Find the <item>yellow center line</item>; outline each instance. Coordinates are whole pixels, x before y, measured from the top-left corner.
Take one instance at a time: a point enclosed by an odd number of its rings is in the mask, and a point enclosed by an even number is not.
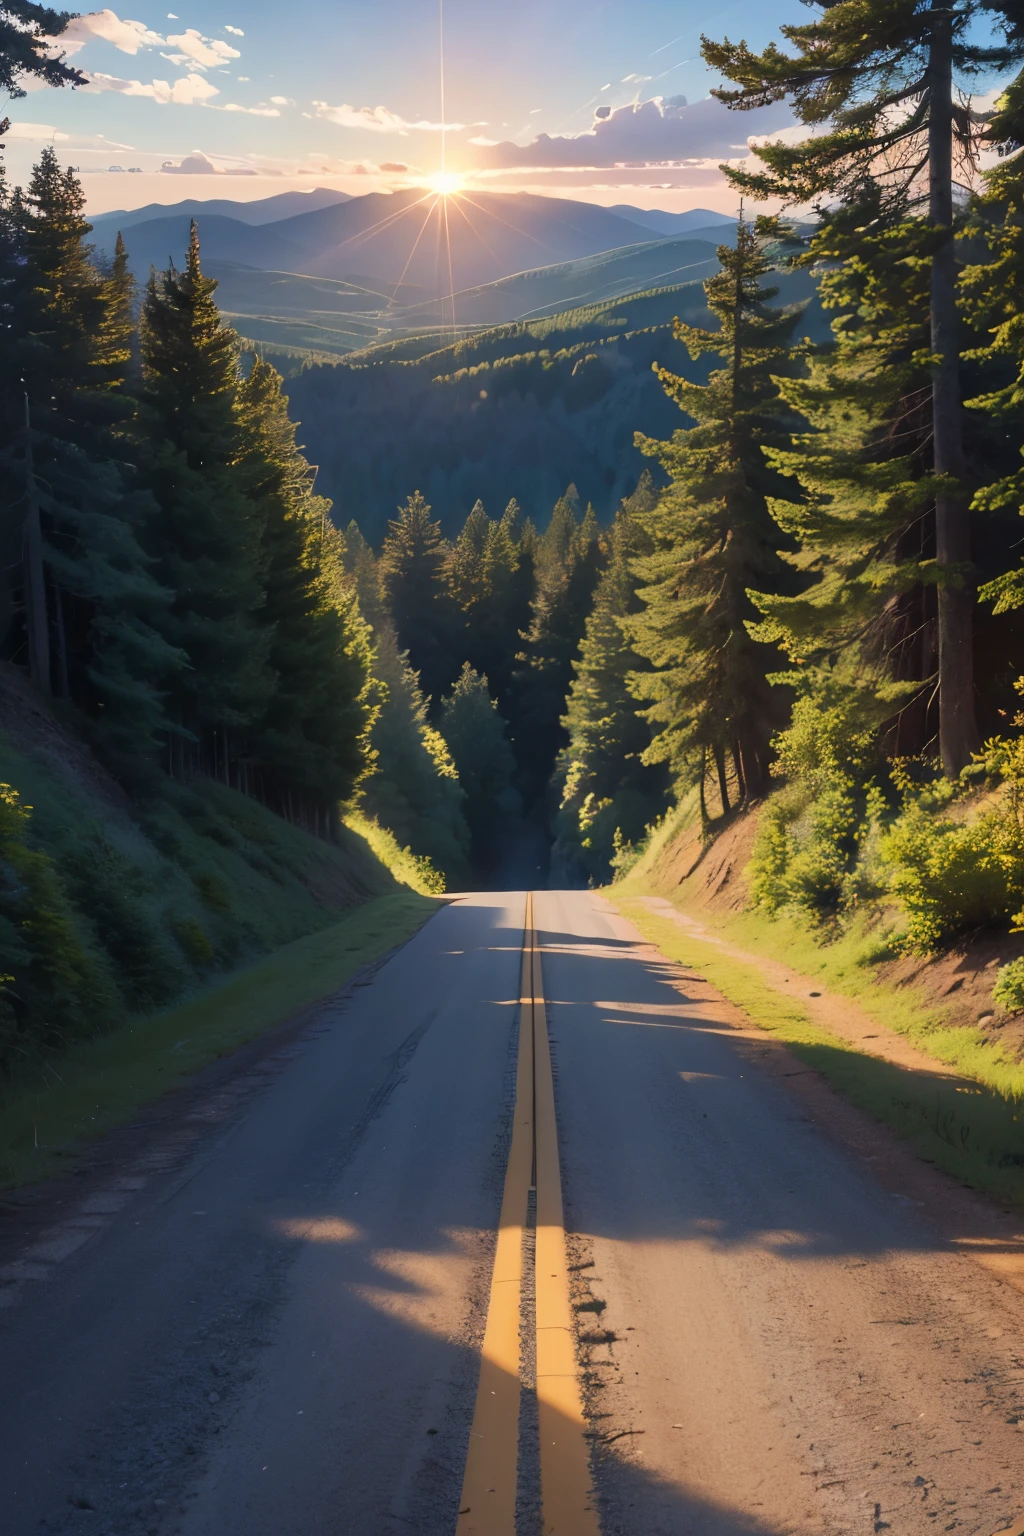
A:
[[[520,1029],[513,1136],[506,1175],[477,1395],[457,1525],[457,1536],[514,1536],[520,1389],[519,1383],[522,1244],[532,1175],[537,1189],[536,1277],[536,1362],[543,1536],[600,1536],[591,1485],[583,1406],[576,1365],[565,1238],[552,1071],[532,894],[527,895],[521,984]]]
[[[536,1369],[539,1424],[542,1525],[544,1536],[598,1536],[599,1524],[591,1483],[585,1419],[576,1362],[565,1235],[553,1081],[539,948],[530,907],[530,947],[532,952],[535,1079],[537,1223],[536,1242]]]
[[[533,1162],[533,1031],[529,1024],[532,1013],[532,973],[529,941],[524,941],[520,989],[520,1026],[513,1133],[505,1179],[477,1395],[456,1529],[458,1536],[515,1536],[515,1516],[520,1388],[520,1326],[523,1235],[526,1223]],[[532,900],[527,896],[526,930],[530,931]]]

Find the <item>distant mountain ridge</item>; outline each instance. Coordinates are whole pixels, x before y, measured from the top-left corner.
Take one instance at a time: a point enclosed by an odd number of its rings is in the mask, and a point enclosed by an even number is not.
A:
[[[246,201],[223,198],[203,200],[195,198],[185,199],[173,204],[152,203],[132,210],[116,210],[92,217],[93,243],[108,249],[118,233],[146,222],[177,216],[188,219],[215,216],[229,217],[249,226],[260,226],[332,205],[354,200],[347,194],[330,188],[313,188],[309,192],[291,191],[264,198]]]
[[[197,214],[204,259],[342,280],[354,274],[368,275],[376,283],[405,281],[435,296],[497,280],[525,269],[583,257],[659,236],[607,209],[583,202],[521,194],[480,193],[449,199],[447,213],[439,200],[418,188],[392,193],[373,193],[253,226],[207,208]],[[139,274],[182,258],[193,210],[185,207],[128,226],[125,235],[132,267]],[[93,243],[110,253],[116,236],[116,222],[107,217],[94,223]]]

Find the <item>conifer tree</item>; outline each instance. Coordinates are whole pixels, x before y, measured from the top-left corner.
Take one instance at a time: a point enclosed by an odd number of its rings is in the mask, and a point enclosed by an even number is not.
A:
[[[518,766],[518,785],[528,808],[532,809],[547,787],[558,751],[567,743],[561,719],[577,653],[604,554],[592,510],[581,528],[577,490],[572,484],[554,507],[548,528],[536,542],[534,555],[535,589],[531,607],[531,619],[512,684],[511,716],[514,750]]]
[[[360,612],[374,633],[379,633],[389,621],[382,586],[378,560],[355,521],[351,520],[344,531],[344,565],[356,592]]]
[[[463,814],[464,794],[442,735],[429,724],[423,695],[407,654],[400,651],[394,628],[388,620],[376,634],[374,674],[383,686],[384,698],[370,732],[372,770],[360,788],[360,804],[367,814],[392,831],[401,845],[410,847],[414,854],[427,857],[445,875],[449,888],[465,887],[469,878],[470,834]]]
[[[1024,398],[1024,128],[1024,77],[1022,73],[1002,96],[988,131],[989,141],[1000,149],[1001,161],[986,174],[983,194],[975,200],[970,232],[987,247],[987,259],[967,267],[960,276],[963,307],[980,342],[967,356],[983,366],[986,389],[965,403],[1006,433],[1008,456],[987,456],[988,480],[975,494],[973,510],[985,518],[1024,510],[1024,470],[1018,423]],[[1024,607],[1024,565],[1001,570],[980,591],[980,596],[993,604],[996,615]],[[1009,533],[1008,543],[1019,542]]]
[[[666,391],[696,424],[663,443],[637,437],[642,450],[658,458],[671,480],[654,510],[639,515],[652,547],[634,566],[644,609],[625,623],[632,645],[654,668],[633,675],[634,696],[648,703],[645,716],[655,733],[645,760],[668,763],[676,780],[703,783],[706,762],[715,763],[723,810],[729,810],[728,760],[731,755],[740,796],[760,794],[767,780],[770,736],[780,719],[781,700],[771,690],[766,676],[778,662],[776,651],[751,639],[745,624],[756,616],[747,589],[772,590],[781,581],[782,565],[775,551],[781,540],[766,499],[784,487],[765,462],[764,448],[785,442],[786,424],[773,375],[785,369],[798,314],[766,307],[777,290],[762,283],[769,267],[764,245],[779,234],[772,220],[750,225],[741,219],[735,248],[719,247],[720,272],[704,284],[709,308],[720,324],[714,332],[676,322],[676,334],[694,357],[715,352],[726,362],[702,387],[659,369]]]
[[[417,490],[398,511],[399,516],[391,521],[380,557],[381,582],[401,647],[408,652],[410,663],[419,676],[427,699],[438,708],[442,694],[458,673],[458,664],[454,652],[459,620],[445,581],[446,546],[438,523],[430,518],[430,507]]]
[[[472,862],[477,873],[491,873],[516,836],[523,804],[512,783],[516,763],[506,737],[505,724],[489,691],[488,681],[466,662],[450,694],[444,700],[437,726],[448,747],[466,798],[464,812],[471,836]]]
[[[77,705],[92,722],[92,735],[117,770],[138,774],[154,754],[164,722],[159,680],[179,668],[182,659],[159,633],[159,614],[165,613],[170,596],[155,579],[139,541],[151,507],[118,460],[111,428],[126,415],[125,403],[111,403],[117,371],[106,350],[111,290],[89,261],[81,243],[88,231],[81,188],[73,173],[61,169],[51,148],[43,151],[26,195],[11,211],[12,236],[18,247],[17,291],[7,363],[26,383],[17,507],[39,516],[41,581],[35,584],[27,568],[22,586],[32,624],[40,608],[46,657],[36,681]],[[8,398],[18,391],[11,375],[7,375]]]
[[[29,0],[3,0],[0,4],[0,88],[12,99],[22,98],[27,94],[23,82],[27,79],[47,87],[76,86],[87,83],[87,76],[66,62],[66,53],[55,51],[54,42],[65,31],[73,13],[57,11]],[[0,123],[0,134],[6,131],[6,123]]]
[[[778,645],[796,666],[786,677],[800,695],[833,699],[847,693],[849,710],[862,722],[889,723],[887,746],[895,756],[925,752],[936,732],[933,710],[936,639],[933,534],[930,515],[936,491],[930,468],[931,415],[928,365],[928,270],[919,258],[923,231],[912,222],[888,225],[859,207],[834,209],[812,242],[811,257],[826,265],[819,282],[823,305],[837,311],[831,344],[805,349],[806,373],[779,381],[783,399],[811,429],[795,435],[789,448],[769,450],[768,458],[791,488],[771,502],[772,515],[794,543],[784,557],[799,576],[789,591],[756,589],[750,594],[765,621],[752,630],[760,640]]]
[[[654,511],[659,496],[646,469],[635,493],[621,504],[611,534],[609,564],[599,580],[569,691],[563,725],[570,738],[556,765],[555,784],[560,800],[553,854],[553,880],[571,885],[604,884],[613,872],[612,861],[618,847],[638,842],[648,824],[665,810],[669,783],[664,764],[645,764],[642,755],[651,742],[650,730],[641,717],[627,680],[644,665],[624,634],[622,620],[640,610],[632,567],[634,560],[651,550],[651,540],[638,519]]]
[[[491,523],[481,501],[477,500],[470,512],[455,542],[448,551],[445,567],[448,587],[454,602],[464,615],[467,632],[472,632],[479,619],[487,594],[484,571],[484,557]]]
[[[144,303],[141,346],[143,378],[137,449],[144,480],[159,507],[147,536],[159,580],[174,594],[172,604],[158,626],[167,641],[187,656],[188,668],[164,683],[176,742],[171,764],[180,765],[186,742],[196,743],[200,763],[223,773],[232,754],[229,731],[250,726],[264,715],[274,687],[267,662],[270,628],[261,622],[263,541],[262,519],[237,469],[244,450],[238,408],[237,339],[222,323],[213,297],[217,282],[202,275],[197,229],[193,220],[186,268],[151,275]]]
[[[348,801],[364,769],[367,733],[374,717],[370,699],[371,638],[344,568],[344,540],[329,521],[330,503],[313,493],[313,475],[296,444],[279,375],[271,365],[257,358],[238,393],[245,482],[262,528],[262,576],[265,594],[258,621],[269,632],[268,664],[273,676],[273,691],[264,714],[252,725],[248,750],[253,768],[272,784],[272,800],[283,806],[293,791],[310,800],[318,815],[331,817],[338,801]]]
[[[974,705],[973,602],[970,588],[971,530],[963,439],[962,382],[957,318],[954,231],[954,178],[960,165],[972,162],[977,132],[957,89],[983,73],[1003,73],[1024,58],[1024,35],[1017,6],[1009,0],[941,0],[893,5],[890,0],[848,0],[842,5],[819,4],[811,22],[781,28],[792,53],[771,45],[758,55],[743,44],[703,42],[704,58],[736,86],[715,92],[726,104],[745,110],[790,96],[800,121],[814,131],[799,144],[777,142],[754,149],[764,168],[753,172],[729,170],[732,180],[758,197],[779,197],[788,203],[862,203],[868,183],[881,191],[877,216],[888,224],[918,216],[927,227],[930,314],[931,394],[935,503],[940,750],[945,772],[956,776],[979,745]]]

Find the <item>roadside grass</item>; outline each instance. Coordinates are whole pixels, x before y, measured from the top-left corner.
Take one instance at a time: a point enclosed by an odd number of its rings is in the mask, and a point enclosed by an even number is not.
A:
[[[891,930],[868,915],[831,940],[784,914],[773,918],[755,910],[720,918],[702,912],[699,919],[723,938],[777,961],[782,957],[795,970],[821,980],[832,990],[856,1001],[865,1012],[889,1029],[904,1036],[927,1054],[1003,1097],[1024,1100],[1024,1064],[1010,1056],[992,1035],[977,1027],[949,1023],[949,1009],[923,998],[912,982],[898,987],[879,979],[873,967],[893,955]]]
[[[82,1155],[88,1140],[127,1122],[139,1110],[180,1085],[190,1075],[278,1025],[300,1009],[332,995],[363,965],[410,938],[437,908],[437,901],[408,890],[370,900],[338,921],[287,944],[191,1000],[166,1011],[135,1020],[109,1033],[74,1045],[51,1063],[44,1064],[36,1081],[10,1085],[0,1096],[0,1188],[27,1183],[68,1170]]]
[[[722,954],[715,945],[691,937],[670,920],[653,914],[642,902],[614,890],[605,893],[642,934],[671,960],[698,969],[721,994],[744,1011],[755,1025],[783,1041],[798,1059],[819,1073],[852,1103],[892,1128],[923,1157],[968,1185],[1015,1204],[1024,1203],[1024,1072],[1010,1062],[996,1073],[990,1047],[973,1082],[954,1082],[940,1075],[909,1069],[867,1054],[815,1024],[799,1004],[776,991],[755,967]],[[888,997],[872,1010],[881,1021],[898,1029]],[[803,968],[803,957],[786,946],[784,952],[795,968]],[[927,1051],[937,1056],[934,1041],[941,1041],[941,1030],[927,1036]],[[730,936],[740,937],[737,928],[730,924]],[[972,1059],[964,1045],[963,1060]]]

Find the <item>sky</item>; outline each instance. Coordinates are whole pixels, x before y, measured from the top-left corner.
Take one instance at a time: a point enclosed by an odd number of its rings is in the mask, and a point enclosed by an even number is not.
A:
[[[718,166],[747,156],[749,135],[774,133],[792,122],[785,104],[752,113],[732,113],[708,96],[715,80],[700,59],[700,32],[766,44],[784,22],[808,18],[802,0],[726,0],[714,7],[685,0],[363,0],[304,0],[298,5],[255,0],[179,0],[176,12],[147,0],[124,0],[124,8],[82,13],[59,43],[90,84],[74,91],[39,88],[0,109],[11,117],[6,153],[12,181],[24,181],[43,143],[53,143],[62,162],[79,168],[91,213],[189,197],[259,198],[290,189],[329,186],[354,194],[421,184],[442,170],[482,189],[520,191],[674,210],[701,207],[732,213],[736,200]]]

